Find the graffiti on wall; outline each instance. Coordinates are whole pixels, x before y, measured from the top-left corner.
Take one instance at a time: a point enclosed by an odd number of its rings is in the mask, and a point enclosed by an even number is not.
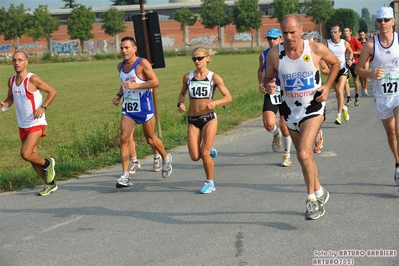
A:
[[[28,44],[24,44],[20,45],[18,50],[38,50],[40,48],[39,44],[33,43],[26,43]]]
[[[77,41],[71,41],[69,42],[62,42],[64,43],[56,42],[52,42],[53,52],[53,54],[75,54],[79,53],[79,42]]]
[[[252,41],[252,34],[248,33],[239,33],[234,35],[234,40],[241,41]]]
[[[175,39],[173,38],[171,38],[167,36],[166,37],[162,37],[162,43],[163,47],[168,46],[169,46],[173,47],[174,45]]]
[[[86,42],[86,46],[89,53],[92,53],[100,51],[105,51],[103,52],[111,51],[115,51],[115,40],[113,39],[106,40],[104,39],[93,39],[95,40],[90,40]]]
[[[193,38],[185,44],[188,46],[190,46],[199,44],[212,46],[217,38],[218,38],[217,35],[210,36],[204,35],[205,36],[200,36],[196,38]]]
[[[7,44],[3,45],[0,44],[0,52],[6,52],[11,50],[12,49],[12,45],[11,44]]]

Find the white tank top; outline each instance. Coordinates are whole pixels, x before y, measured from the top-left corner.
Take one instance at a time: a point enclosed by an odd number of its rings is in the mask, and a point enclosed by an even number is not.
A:
[[[375,80],[373,90],[375,96],[384,96],[389,97],[395,95],[399,95],[399,49],[398,34],[394,31],[393,41],[389,47],[383,47],[380,42],[378,34],[373,37],[374,47],[374,55],[372,61],[370,62],[371,70],[381,66],[384,68],[385,72],[384,76],[379,80]]]
[[[195,79],[194,75],[194,71],[189,72],[189,77],[187,81],[187,82],[189,97],[193,99],[213,99],[215,90],[216,89],[213,82],[213,72],[211,71],[210,70],[204,80],[199,80]]]
[[[152,97],[152,92],[151,88],[140,89],[136,89],[132,90],[127,89],[123,86],[123,82],[128,81],[132,83],[145,83],[148,81],[139,78],[136,72],[136,69],[139,63],[142,59],[140,56],[134,63],[131,69],[127,72],[124,71],[125,60],[121,63],[120,74],[120,78],[122,85],[124,96],[122,107],[122,113],[128,112],[131,113],[152,114],[154,113],[154,109]]]
[[[285,53],[283,44],[279,44],[279,53],[280,57],[278,71],[280,81],[280,85],[283,90],[283,113],[287,123],[298,123],[304,119],[305,117],[324,114],[325,102],[317,103],[314,99],[318,88],[321,87],[322,83],[319,69],[315,68],[313,63],[309,44],[308,40],[304,40],[304,50],[302,54],[299,58],[294,60],[289,58]]]
[[[339,59],[340,63],[340,69],[346,67],[345,57],[346,49],[346,41],[342,39],[337,43],[334,43],[330,38],[327,42],[329,50]]]
[[[34,113],[37,109],[41,107],[42,103],[42,92],[40,89],[34,92],[29,91],[28,85],[30,77],[35,74],[29,72],[18,87],[16,84],[16,75],[12,76],[11,81],[11,85],[14,102],[15,106],[18,125],[21,128],[29,128],[34,126],[43,125],[47,125],[44,112],[41,118],[34,118]]]

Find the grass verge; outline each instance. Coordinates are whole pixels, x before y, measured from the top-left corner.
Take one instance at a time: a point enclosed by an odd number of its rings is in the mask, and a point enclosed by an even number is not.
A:
[[[120,107],[112,105],[111,100],[119,89],[119,79],[116,67],[120,59],[108,59],[104,60],[82,60],[60,63],[32,64],[33,58],[28,66],[28,70],[40,76],[58,91],[58,96],[46,112],[48,124],[46,131],[48,135],[39,142],[39,153],[44,157],[54,157],[57,161],[56,166],[57,180],[66,180],[84,173],[119,162],[119,137]],[[259,51],[243,52],[232,52],[221,52],[212,58],[209,69],[220,75],[233,96],[233,103],[224,107],[217,107],[216,111],[219,119],[218,134],[234,128],[243,121],[261,115],[263,97],[258,90],[257,73]],[[188,52],[181,55],[171,55],[165,58],[166,68],[154,69],[160,81],[160,87],[156,90],[161,121],[163,141],[167,150],[186,143],[187,115],[178,113],[175,104],[180,91],[183,74],[195,68]],[[9,111],[0,114],[1,118],[0,144],[4,153],[0,162],[0,192],[30,188],[43,183],[28,163],[22,160],[19,155],[20,143],[14,109],[12,106]],[[138,158],[153,154],[151,148],[146,144],[141,127],[136,128],[135,137]],[[1,64],[0,72],[0,97],[5,98],[7,93],[7,79],[15,73],[11,65]],[[215,98],[221,97],[217,92]]]

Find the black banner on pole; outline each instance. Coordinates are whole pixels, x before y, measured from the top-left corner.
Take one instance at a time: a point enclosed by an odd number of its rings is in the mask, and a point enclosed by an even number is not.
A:
[[[162,40],[160,30],[158,14],[156,11],[151,13],[145,13],[147,33],[144,32],[143,27],[143,19],[142,15],[133,15],[133,23],[135,34],[136,41],[138,49],[139,55],[140,56],[148,59],[144,34],[148,34],[149,47],[150,49],[151,64],[153,68],[165,68],[165,63],[163,51]]]

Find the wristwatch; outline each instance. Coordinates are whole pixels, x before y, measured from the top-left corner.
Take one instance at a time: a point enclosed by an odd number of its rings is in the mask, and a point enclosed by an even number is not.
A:
[[[177,107],[179,108],[182,102],[180,101],[177,102]]]
[[[45,104],[43,104],[42,103],[41,108],[44,108],[46,111],[47,108]]]

